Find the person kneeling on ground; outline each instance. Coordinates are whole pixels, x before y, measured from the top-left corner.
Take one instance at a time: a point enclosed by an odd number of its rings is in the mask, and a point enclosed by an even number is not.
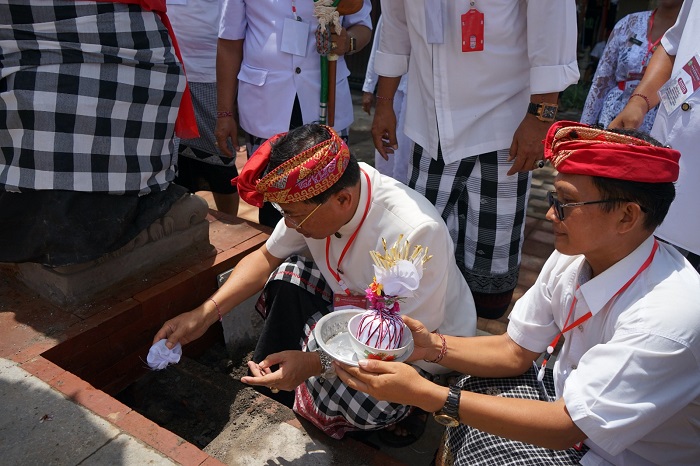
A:
[[[429,201],[411,189],[354,158],[345,143],[332,128],[312,123],[272,138],[262,145],[247,162],[236,182],[241,198],[250,204],[259,206],[265,201],[272,202],[283,216],[264,246],[241,260],[223,286],[199,307],[166,322],[156,336],[154,342],[166,337],[170,348],[178,342],[185,344],[201,336],[219,317],[262,289],[257,308],[266,321],[249,366],[252,375],[241,380],[286,404],[333,438],[342,438],[347,431],[386,429],[380,437],[396,447],[417,440],[425,423],[424,418],[419,432],[405,432],[416,423],[408,423],[413,403],[395,404],[376,400],[347,386],[328,372],[332,370],[330,357],[318,351],[311,329],[322,316],[334,310],[333,304],[363,293],[374,277],[370,250],[380,250],[384,238],[390,245],[401,235],[412,244],[427,247],[433,256],[421,279],[420,294],[401,303],[401,313],[421,320],[429,330],[456,336],[474,336],[476,329],[476,311],[470,291],[456,264],[451,238],[441,217]],[[446,372],[444,367],[420,360],[410,369],[423,377]],[[391,429],[406,417],[405,429]]]
[[[468,374],[448,389],[416,376],[405,364],[389,364],[379,361],[359,361],[359,367],[335,365],[338,375],[350,388],[365,391],[376,398],[398,403],[419,400],[418,407],[436,413],[436,419],[449,426],[436,459],[438,464],[480,465],[571,464],[601,465],[696,464],[700,448],[700,332],[700,276],[676,249],[653,238],[654,229],[662,222],[674,197],[680,152],[661,146],[644,134],[622,130],[613,132],[569,122],[558,122],[550,130],[545,141],[546,156],[558,171],[549,201],[548,219],[553,223],[556,251],[551,254],[534,286],[516,303],[505,335],[468,338],[446,337],[445,344],[415,319],[403,318],[414,334],[415,350],[410,359],[428,359],[443,352],[442,366]],[[553,369],[534,363],[546,349],[548,355],[564,335],[564,341]]]

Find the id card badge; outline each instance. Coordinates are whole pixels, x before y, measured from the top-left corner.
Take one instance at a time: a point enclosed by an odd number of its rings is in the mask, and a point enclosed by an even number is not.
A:
[[[670,114],[679,107],[693,94],[700,88],[700,54],[696,54],[675,75],[659,89],[658,95],[668,114]]]
[[[537,379],[537,383],[540,394],[540,400],[548,402],[552,401],[552,399],[549,395],[543,380]],[[536,361],[533,361],[533,366],[536,375],[540,371],[540,367],[538,365]]]
[[[462,42],[462,52],[472,52],[483,51],[484,41],[484,14],[474,8],[472,8],[461,16]]]
[[[344,293],[334,293],[333,298],[333,303],[334,311],[350,309],[356,309],[367,310],[367,298],[363,295],[348,295]]]
[[[283,26],[280,51],[302,57],[306,57],[310,24],[303,21],[290,18],[285,18]]]

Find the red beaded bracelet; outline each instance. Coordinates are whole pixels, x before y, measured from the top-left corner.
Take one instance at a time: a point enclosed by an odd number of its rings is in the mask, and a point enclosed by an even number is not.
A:
[[[646,96],[640,93],[633,93],[630,97],[630,99],[635,96],[643,98],[646,103],[647,107],[647,112],[649,112],[651,108],[651,104],[649,98]]]
[[[215,304],[215,305],[219,319],[220,322],[222,322],[222,316],[218,303],[211,297],[207,299],[211,301]]]
[[[381,100],[392,101],[395,99],[392,97],[388,97],[377,95],[376,94],[376,99]]]
[[[443,359],[446,354],[447,350],[446,340],[444,336],[440,333],[436,331],[432,333],[434,333],[439,336],[442,342],[442,347],[440,352],[438,356],[433,360],[424,360],[424,361],[432,363],[438,363]]]
[[[231,111],[217,111],[216,115],[218,119],[219,118],[231,117],[233,116],[233,112]]]

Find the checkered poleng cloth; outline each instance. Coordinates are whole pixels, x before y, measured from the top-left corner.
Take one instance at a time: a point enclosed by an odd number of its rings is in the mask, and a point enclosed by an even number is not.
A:
[[[446,466],[458,465],[463,466],[536,466],[545,465],[552,466],[577,465],[588,449],[585,445],[580,451],[573,448],[565,450],[552,450],[496,436],[462,424],[454,428],[448,428],[443,439],[444,442],[436,459],[436,464]],[[555,390],[552,371],[548,368],[544,381],[544,391],[537,380],[537,367],[533,367],[521,377],[512,378],[484,379],[473,377],[463,377],[457,383],[463,390],[495,396],[546,401],[554,401],[550,394],[554,394]]]
[[[157,192],[166,188],[175,175],[172,134],[185,79],[169,39],[167,30],[156,13],[143,11],[139,6],[107,2],[60,0],[3,0],[0,4],[0,187],[8,191],[35,190],[62,190],[116,194]]]
[[[295,389],[294,410],[332,438],[341,439],[346,432],[352,431],[380,429],[399,421],[411,412],[412,407],[379,401],[362,392],[349,388],[337,377],[325,379],[321,377],[311,377]],[[292,256],[272,273],[269,280],[282,280],[295,284],[308,292],[321,296],[328,304],[328,308],[316,310],[305,325],[300,343],[302,351],[315,351],[318,347],[312,331],[315,325],[322,316],[332,311],[332,292],[314,262],[301,256]],[[256,309],[265,317],[264,292],[256,305]],[[427,373],[420,371],[424,377]]]
[[[508,150],[501,150],[470,157],[445,165],[439,145],[437,160],[426,154],[420,145],[414,144],[409,185],[433,203],[445,221],[456,248],[457,263],[472,292],[491,294],[507,292],[516,288],[523,238],[525,216],[530,185],[530,173],[520,173],[514,176],[507,176],[507,172],[512,165],[508,160]]]

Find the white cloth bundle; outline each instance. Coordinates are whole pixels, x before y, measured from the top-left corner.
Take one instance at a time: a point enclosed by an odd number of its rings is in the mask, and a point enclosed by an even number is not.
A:
[[[152,370],[160,370],[165,368],[170,364],[174,364],[178,363],[182,354],[182,349],[180,343],[177,343],[171,350],[164,344],[168,341],[165,338],[152,345],[150,349],[147,358],[147,363]]]

